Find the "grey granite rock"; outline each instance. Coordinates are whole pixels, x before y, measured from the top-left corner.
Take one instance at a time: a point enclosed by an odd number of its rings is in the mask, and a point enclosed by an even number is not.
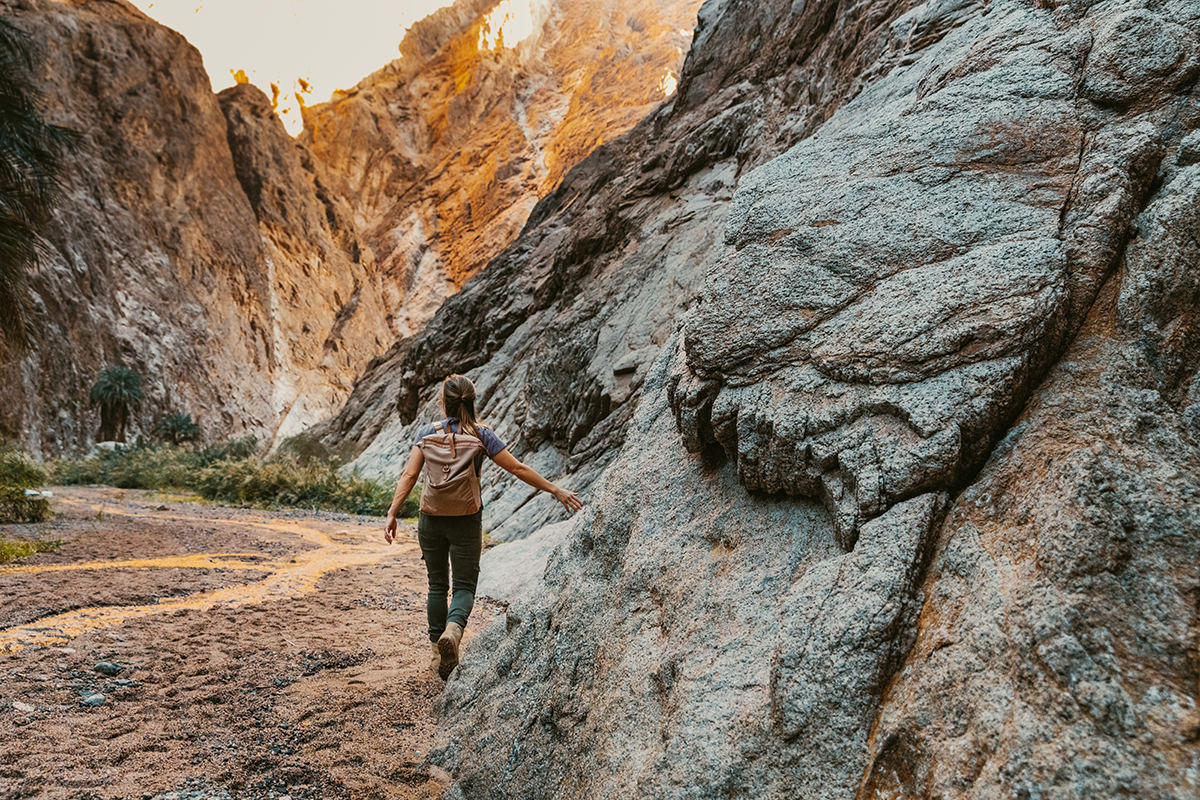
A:
[[[1166,151],[1181,135],[1172,91],[1190,79],[1195,20],[1176,10],[1188,29],[1144,11],[1122,13],[1097,5],[1086,17],[1051,13],[1015,3],[997,3],[964,22],[974,6],[921,6],[913,32],[941,13],[945,36],[916,53],[902,17],[890,28],[900,65],[867,86],[814,135],[742,179],[730,213],[725,256],[709,269],[697,304],[683,323],[683,355],[675,365],[671,400],[684,441],[693,453],[717,446],[738,465],[740,479],[749,489],[820,497],[838,519],[839,542],[851,549],[861,522],[918,493],[956,485],[970,476],[1087,313],[1098,287],[1110,272]],[[1101,86],[1094,73],[1135,82],[1145,102],[1118,116],[1080,99],[1079,85]],[[1120,43],[1139,30],[1144,51],[1122,52]],[[1172,79],[1148,86],[1145,71],[1167,70]]]
[[[447,741],[434,759],[452,773],[465,796],[480,798],[786,796],[850,797],[866,759],[866,741],[879,698],[912,639],[921,602],[917,585],[941,502],[934,494],[912,499],[866,525],[855,553],[840,554],[827,513],[809,500],[745,495],[731,466],[715,469],[685,455],[667,421],[665,356],[647,377],[647,395],[630,427],[631,442],[596,490],[590,511],[554,534],[562,543],[540,579],[522,589],[503,618],[473,638],[440,703]],[[533,540],[497,547],[496,558]]]
[[[481,288],[529,280],[490,316],[476,315],[469,285],[403,358],[402,415],[427,414],[429,376],[454,364],[470,364],[501,409],[537,407],[568,476],[582,475],[600,450],[572,450],[572,403],[586,394],[587,337],[539,351],[539,334],[629,263],[610,233],[627,239],[622,202],[642,210],[672,191],[690,153],[723,153],[737,137],[738,187],[724,214],[725,243],[709,248],[675,328],[643,380],[617,454],[590,486],[588,508],[548,542],[497,550],[497,576],[517,592],[506,616],[473,639],[439,706],[445,736],[434,758],[454,775],[456,796],[550,798],[1191,797],[1199,764],[1195,683],[1198,499],[1195,229],[1196,102],[1192,67],[1200,10],[1190,3],[929,2],[922,5],[728,2],[705,4],[674,109],[642,124],[666,138],[659,149],[638,149],[637,134],[566,179],[567,195],[547,199],[516,246],[477,279]],[[550,241],[559,253],[587,252],[603,269],[529,257]],[[485,317],[495,324],[461,352],[449,334]],[[624,156],[650,176],[633,192],[612,164]],[[543,352],[564,360],[563,375],[529,377]],[[502,490],[495,505],[516,518],[528,504]],[[684,125],[689,107],[712,111],[700,125]]]
[[[1194,795],[1200,761],[1200,717],[1195,688],[1195,659],[1200,640],[1195,599],[1200,585],[1195,568],[1200,552],[1200,449],[1184,435],[1177,385],[1154,342],[1121,330],[1123,318],[1152,309],[1134,307],[1142,258],[1130,247],[1126,269],[1111,280],[1080,333],[972,486],[958,498],[938,536],[939,546],[924,588],[928,600],[918,641],[883,703],[863,791],[865,796],[1105,798],[1180,798]],[[1147,236],[1140,252],[1170,251],[1165,231]],[[1184,382],[1198,383],[1194,369]]]

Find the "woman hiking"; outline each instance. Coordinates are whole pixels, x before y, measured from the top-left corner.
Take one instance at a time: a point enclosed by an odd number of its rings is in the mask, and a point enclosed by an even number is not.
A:
[[[428,631],[433,647],[433,664],[442,679],[447,679],[459,661],[459,644],[473,606],[482,547],[480,472],[484,456],[536,489],[552,494],[571,513],[583,507],[578,495],[553,484],[514,457],[491,428],[479,422],[475,411],[475,387],[467,377],[453,374],[442,383],[441,405],[446,419],[422,427],[415,439],[407,466],[400,477],[387,519],[385,539],[390,545],[396,537],[398,509],[425,470],[418,526],[418,539],[428,575],[429,590],[427,601]],[[447,609],[447,595],[453,574],[453,596]]]

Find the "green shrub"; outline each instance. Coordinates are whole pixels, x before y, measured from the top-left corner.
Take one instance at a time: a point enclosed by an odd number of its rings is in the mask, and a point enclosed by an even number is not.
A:
[[[39,552],[44,552],[53,550],[62,545],[61,539],[48,542],[38,541],[11,541],[0,539],[0,564],[6,564]]]
[[[191,415],[182,411],[177,411],[167,415],[158,421],[151,434],[160,441],[177,445],[188,442],[194,442],[200,439],[201,431],[198,425],[192,420]]]
[[[197,453],[202,467],[224,460],[246,460],[258,454],[260,449],[257,439],[253,436],[230,440],[226,442],[206,447]]]
[[[394,492],[394,482],[365,479],[356,472],[345,474],[338,469],[338,454],[311,438],[291,437],[274,457],[261,458],[257,441],[251,437],[198,449],[168,445],[142,445],[101,452],[89,459],[56,461],[52,466],[53,479],[62,485],[104,484],[133,489],[193,491],[210,500],[239,505],[304,507],[343,511],[355,514],[386,515]],[[401,506],[400,517],[417,515],[416,493]]]
[[[351,441],[342,442],[335,448],[331,448],[319,439],[307,433],[301,433],[286,439],[281,443],[277,451],[278,456],[295,458],[303,467],[313,462],[322,463],[347,464],[362,452],[363,446]]]
[[[133,489],[192,489],[198,474],[206,467],[227,461],[243,461],[253,456],[258,450],[257,440],[252,436],[220,444],[199,448],[141,443],[136,446],[101,451],[88,459],[61,459],[50,464],[53,480],[60,485],[79,485],[104,484]]]
[[[53,462],[49,465],[50,479],[55,485],[89,485],[103,483],[105,479],[105,470],[103,461],[98,457],[86,459],[60,459]]]
[[[127,489],[175,489],[188,488],[192,476],[199,467],[194,451],[171,447],[139,447],[120,451],[119,457],[111,459],[107,472],[105,483]]]
[[[386,515],[395,488],[386,481],[377,481],[363,478],[356,472],[347,475],[339,471],[335,464],[311,462],[305,465],[290,457],[274,457],[264,460],[253,458],[243,461],[225,461],[204,469],[195,481],[194,488],[204,498],[222,502],[245,505],[274,505],[332,509],[355,514]]]
[[[24,489],[35,489],[41,487],[46,481],[46,472],[20,451],[9,448],[0,449],[0,485]]]
[[[0,453],[0,523],[39,522],[49,519],[52,515],[49,500],[43,497],[26,495],[26,490],[36,490],[46,481],[46,472],[19,451],[11,449],[2,449]]]

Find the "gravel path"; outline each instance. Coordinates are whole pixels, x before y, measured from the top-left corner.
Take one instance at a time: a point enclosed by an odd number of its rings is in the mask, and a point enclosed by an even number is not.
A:
[[[319,512],[246,510],[204,505],[153,493],[75,487],[55,489],[55,521],[36,526],[4,526],[5,538],[63,539],[64,547],[0,569],[0,798],[433,798],[439,794],[449,778],[425,761],[436,731],[433,705],[443,685],[428,669],[429,645],[424,633],[424,571],[411,529],[391,548],[382,542],[382,519]],[[475,613],[481,623],[496,610],[484,605]]]

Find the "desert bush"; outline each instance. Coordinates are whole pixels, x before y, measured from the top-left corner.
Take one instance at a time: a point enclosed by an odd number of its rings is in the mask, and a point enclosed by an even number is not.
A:
[[[50,481],[56,485],[88,485],[105,483],[105,467],[102,457],[84,459],[59,459],[52,462],[48,465]]]
[[[189,442],[194,442],[200,439],[201,431],[199,427],[192,419],[190,414],[182,411],[175,411],[160,419],[152,431],[152,435],[160,441],[177,445]]]
[[[39,496],[27,496],[26,490],[35,490],[42,486],[46,478],[46,473],[23,453],[14,449],[2,449],[0,453],[0,523],[39,522],[49,519],[51,515],[49,499]]]
[[[136,489],[190,489],[201,470],[212,465],[226,461],[243,461],[255,455],[259,449],[257,441],[253,436],[200,448],[142,443],[136,446],[101,451],[85,459],[60,459],[50,464],[52,478],[58,485],[80,485],[103,484]]]
[[[120,451],[117,457],[108,459],[109,463],[104,483],[127,489],[185,489],[192,481],[192,477],[199,468],[195,451],[173,447],[136,447]]]
[[[276,505],[339,510],[354,514],[385,515],[392,500],[393,486],[387,482],[363,478],[356,472],[345,474],[339,471],[334,463],[301,463],[296,459],[284,456],[263,460],[253,458],[243,461],[224,461],[203,470],[195,483],[194,489],[203,497],[216,501],[246,505]]]
[[[0,539],[0,564],[5,564],[41,552],[51,551],[58,548],[62,544],[61,540],[47,541],[13,541]]]
[[[202,466],[207,466],[225,460],[246,460],[258,454],[261,449],[256,437],[248,436],[208,446],[198,450],[198,458]]]
[[[313,463],[324,463],[345,464],[350,462],[362,452],[363,447],[355,442],[346,441],[333,448],[331,448],[319,439],[307,433],[301,433],[286,439],[281,443],[276,454],[283,457],[292,457],[303,466]]]
[[[394,482],[366,479],[354,472],[347,474],[338,469],[337,451],[321,451],[303,441],[266,459],[258,455],[258,441],[247,438],[201,448],[151,444],[100,452],[89,459],[56,461],[52,466],[53,479],[60,484],[105,484],[132,489],[192,491],[209,500],[239,505],[286,506],[344,511],[355,514],[385,515],[394,493]],[[402,518],[417,514],[416,493],[399,509]],[[307,449],[306,461],[296,451]]]

